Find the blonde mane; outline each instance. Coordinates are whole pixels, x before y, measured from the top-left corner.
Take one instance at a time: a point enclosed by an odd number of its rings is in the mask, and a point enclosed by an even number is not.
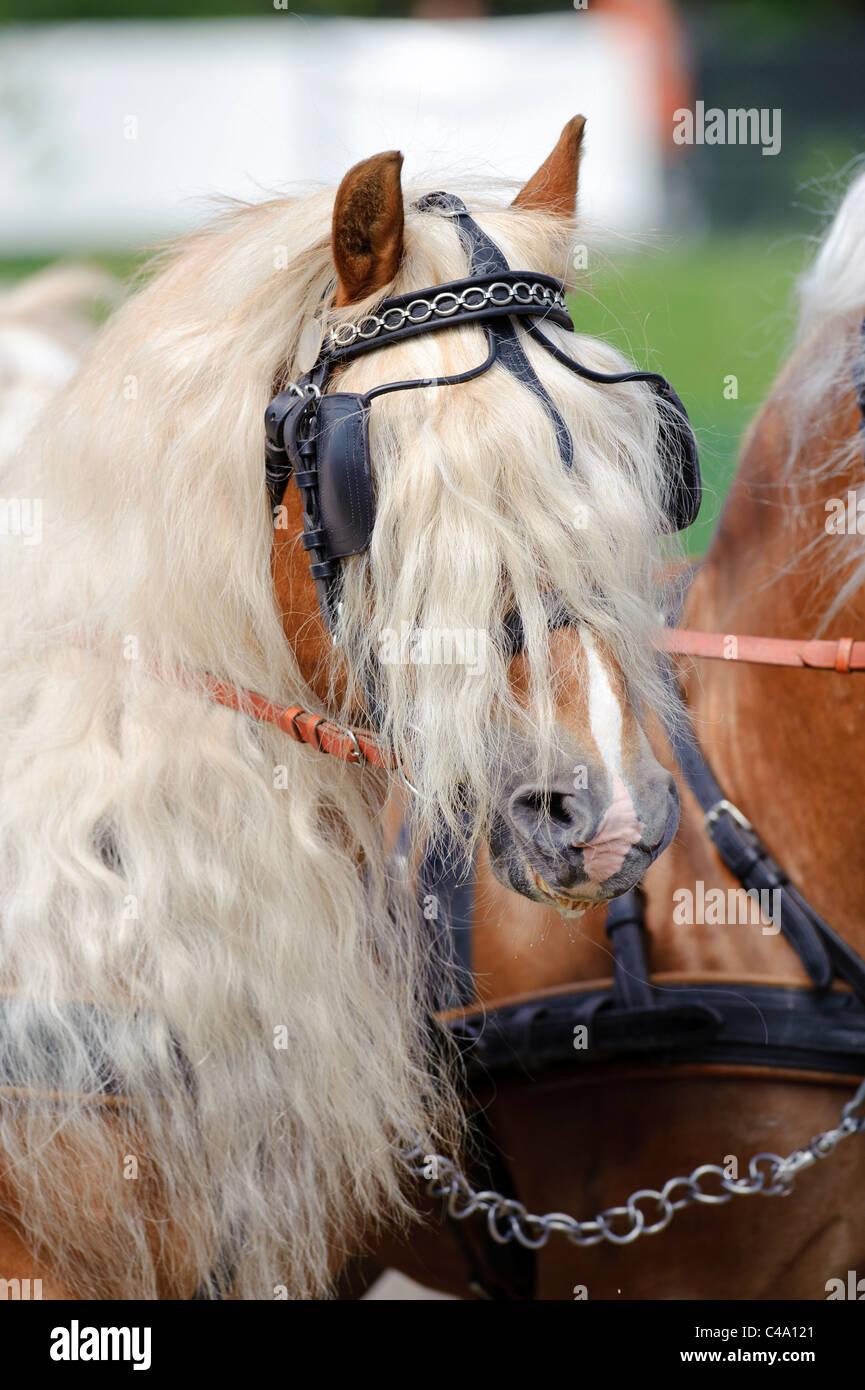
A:
[[[815,480],[824,490],[824,500],[839,496],[840,479],[862,470],[863,444],[858,411],[851,416],[854,425],[840,430],[836,422],[850,413],[858,370],[865,364],[865,339],[862,328],[865,305],[865,259],[861,253],[865,231],[865,171],[853,180],[798,284],[798,320],[793,353],[773,393],[774,402],[782,410],[787,438],[780,484],[785,520],[796,537],[790,568],[809,566],[824,604],[819,631],[825,631],[865,584],[865,548],[857,531],[844,536],[814,530],[813,506],[799,504],[802,496],[811,497]],[[768,502],[776,501],[771,485],[765,494]]]
[[[45,523],[40,545],[9,537],[0,545],[3,636],[0,660],[0,988],[7,992],[0,1057],[0,1152],[24,1227],[57,1275],[84,1297],[149,1298],[203,1286],[221,1267],[238,1297],[314,1296],[326,1290],[354,1233],[410,1214],[399,1148],[414,1139],[448,1153],[460,1143],[460,1113],[430,1033],[436,967],[407,887],[388,877],[380,840],[384,780],[298,747],[157,673],[176,672],[192,687],[205,671],[285,702],[317,707],[284,637],[269,569],[273,527],[264,492],[262,416],[275,386],[294,374],[301,334],[333,292],[330,192],[230,211],[174,248],[156,275],[107,324],[61,404],[54,406],[3,481],[3,496],[40,499]],[[657,538],[664,496],[656,402],[643,385],[593,387],[528,343],[526,349],[573,433],[577,466],[565,476],[550,419],[533,394],[499,367],[468,385],[395,394],[374,405],[372,446],[379,506],[372,550],[346,564],[342,641],[360,672],[388,628],[495,629],[494,618],[518,606],[533,663],[533,709],[518,708],[496,640],[479,674],[458,665],[382,665],[386,736],[411,770],[422,827],[459,820],[461,788],[470,785],[483,828],[494,791],[498,726],[519,718],[542,744],[552,739],[554,683],[541,593],[552,585],[618,657],[636,703],[662,703],[651,647]],[[350,365],[340,383],[353,391],[397,377],[430,377],[472,366],[485,353],[480,330],[464,329],[391,347]],[[562,274],[573,228],[563,221],[471,200],[473,209],[515,267]],[[451,223],[406,209],[406,255],[393,294],[465,275],[465,257]],[[611,348],[550,329],[558,345],[602,371],[623,365]],[[106,1074],[121,1095],[105,1102]]]

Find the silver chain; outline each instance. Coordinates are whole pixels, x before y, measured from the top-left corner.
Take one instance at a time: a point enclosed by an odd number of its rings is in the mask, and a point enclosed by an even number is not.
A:
[[[422,324],[435,317],[447,319],[459,311],[480,312],[489,306],[504,307],[514,302],[543,309],[567,307],[564,294],[538,282],[516,281],[512,285],[498,280],[488,286],[471,285],[459,292],[441,291],[431,299],[417,297],[406,306],[392,305],[380,315],[370,314],[356,324],[345,322],[331,329],[326,340],[326,351],[348,348],[359,340],[370,341],[382,333],[398,331],[406,325]]]
[[[413,1177],[427,1180],[429,1194],[444,1199],[449,1217],[461,1221],[479,1212],[485,1214],[490,1237],[501,1245],[514,1240],[530,1250],[544,1247],[555,1230],[577,1246],[591,1246],[606,1240],[617,1245],[628,1245],[642,1235],[657,1234],[669,1225],[675,1213],[695,1203],[720,1206],[736,1195],[789,1196],[798,1173],[831,1154],[841,1140],[865,1130],[865,1116],[854,1113],[865,1104],[865,1079],[851,1100],[843,1106],[839,1125],[818,1135],[804,1148],[795,1150],[785,1158],[771,1153],[759,1153],[750,1160],[747,1177],[732,1179],[718,1164],[701,1164],[687,1177],[670,1178],[661,1190],[637,1189],[623,1206],[609,1208],[587,1222],[556,1211],[541,1216],[530,1214],[522,1203],[491,1190],[477,1191],[453,1161],[442,1156],[425,1154],[420,1144],[405,1155],[405,1161]],[[705,1191],[701,1185],[711,1177],[721,1190]],[[655,1209],[645,1212],[640,1204],[655,1203]]]

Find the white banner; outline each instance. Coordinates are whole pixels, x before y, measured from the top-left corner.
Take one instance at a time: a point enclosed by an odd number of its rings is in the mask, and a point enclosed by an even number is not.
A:
[[[429,176],[434,187],[471,175],[526,179],[549,152],[565,122],[578,111],[588,116],[581,205],[585,215],[618,231],[639,231],[662,224],[660,151],[652,119],[654,66],[641,33],[620,21],[569,8],[559,15],[458,22],[321,20],[282,13],[251,21],[84,24],[8,29],[0,34],[0,252],[19,253],[135,247],[203,220],[221,194],[255,201],[316,182],[334,183],[353,162],[383,149],[400,148],[406,156],[405,178]]]

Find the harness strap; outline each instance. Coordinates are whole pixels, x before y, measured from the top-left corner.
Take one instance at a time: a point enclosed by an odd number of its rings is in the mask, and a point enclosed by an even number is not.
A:
[[[613,1007],[623,1009],[642,1009],[654,1007],[654,999],[649,979],[644,918],[645,896],[638,887],[609,902],[604,926],[613,951],[614,968]]]
[[[351,763],[366,763],[380,768],[393,769],[398,765],[392,751],[384,746],[373,732],[353,726],[344,726],[325,716],[316,715],[298,705],[287,707],[279,706],[252,692],[242,690],[215,679],[207,678],[204,686],[207,696],[216,703],[278,727],[293,740]]]
[[[815,987],[826,988],[837,972],[865,1002],[865,961],[840,937],[792,884],[741,812],[727,800],[696,739],[688,710],[673,677],[668,676],[679,703],[679,723],[669,732],[673,751],[690,788],[704,812],[706,828],[724,864],[746,890],[778,892],[780,896],[779,924],[781,932],[796,951]]]
[[[433,921],[438,927],[437,939],[448,965],[443,975],[443,987],[450,991],[450,997],[442,999],[440,1007],[445,1008],[471,1003],[474,998],[472,948],[472,928],[475,881],[474,863],[465,856],[456,838],[449,829],[445,829],[437,841],[427,846],[418,875],[418,893],[424,919]],[[401,840],[408,842],[407,827],[402,825]]]
[[[845,638],[834,641],[803,642],[732,634],[699,632],[666,627],[656,634],[656,647],[671,654],[735,660],[746,663],[779,665],[844,672],[865,671],[865,642]],[[204,693],[213,701],[263,722],[273,723],[295,741],[353,763],[367,763],[380,768],[395,769],[397,765],[392,751],[384,746],[372,730],[340,724],[330,718],[314,714],[300,706],[283,707],[255,693],[206,676],[203,680]],[[673,745],[686,777],[694,776],[696,799],[701,800],[695,785],[704,782],[709,800],[704,812],[725,798],[701,754],[690,755],[697,745],[685,711],[683,721],[689,731]],[[514,657],[525,647],[521,617],[515,610],[504,617],[503,626],[507,654]],[[574,620],[555,594],[548,595],[548,625],[553,629],[569,625]],[[737,644],[736,655],[731,657],[724,647],[733,641]],[[755,886],[770,887],[768,881]]]
[[[689,1063],[767,1067],[849,1076],[865,1074],[865,1003],[855,994],[839,989],[817,993],[804,986],[717,982],[651,984],[652,1006],[644,1008],[619,1007],[609,987],[567,992],[484,1009],[479,1006],[445,1016],[440,1020],[460,1046],[469,1077],[474,1080],[504,1073],[539,1072],[555,1066],[586,1068],[627,1060],[664,1066]]]
[[[344,321],[334,327],[326,338],[322,351],[329,364],[337,365],[379,348],[430,332],[507,317],[525,318],[527,322],[539,315],[571,332],[574,328],[561,282],[543,273],[514,271],[503,263],[500,252],[497,260],[487,257],[486,263],[494,267],[488,274],[474,271],[467,277],[389,298],[359,322]],[[446,206],[422,199],[416,206],[420,208]]]
[[[789,880],[753,832],[739,827],[724,808],[708,825],[709,833],[723,862],[747,892],[780,894],[780,930],[798,954],[815,987],[825,988],[831,983],[834,973],[818,923],[809,910],[804,911],[787,890]],[[716,802],[702,808],[710,814]]]
[[[780,924],[782,932],[797,952],[816,986],[826,987],[837,972],[865,1001],[865,962],[832,928],[793,885],[751,828],[740,827],[725,809],[710,822],[709,832],[721,858],[746,889],[776,891],[780,893]]]
[[[489,322],[489,329],[497,341],[497,357],[517,379],[530,388],[546,409],[555,427],[559,450],[565,466],[569,468],[573,465],[573,443],[570,432],[558,409],[536,374],[520,341],[512,317],[502,317]],[[468,245],[472,277],[496,276],[510,273],[510,266],[498,247],[470,215],[463,201],[455,195],[436,191],[420,199],[416,205],[420,210],[437,209],[452,213]]]

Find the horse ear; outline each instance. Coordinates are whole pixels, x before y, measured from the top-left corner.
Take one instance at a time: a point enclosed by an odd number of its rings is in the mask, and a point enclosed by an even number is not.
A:
[[[571,119],[565,126],[553,151],[513,200],[514,206],[545,211],[558,215],[573,216],[576,208],[579,165],[585,121],[585,117],[578,115]]]
[[[388,151],[374,156],[354,166],[344,177],[337,192],[334,208],[332,234],[332,251],[338,278],[336,306],[346,306],[363,299],[380,289],[395,277],[403,252],[404,213],[400,174],[404,157],[397,151]]]

